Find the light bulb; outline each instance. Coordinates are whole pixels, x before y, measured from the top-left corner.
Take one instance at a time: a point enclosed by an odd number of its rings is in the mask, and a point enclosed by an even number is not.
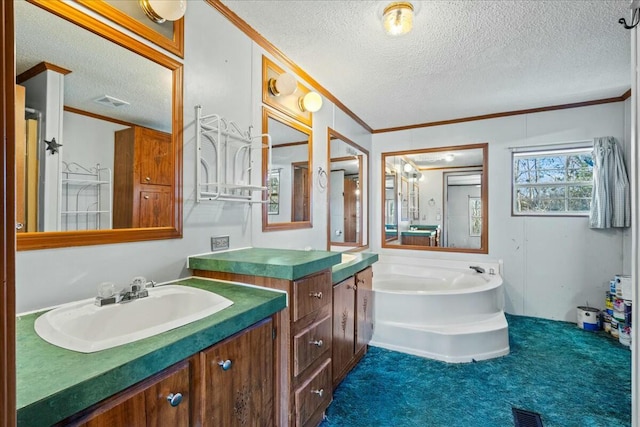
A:
[[[403,168],[405,172],[409,173],[410,172],[414,169],[413,168],[410,163],[405,163]]]
[[[322,106],[322,97],[318,93],[314,92],[308,92],[307,94],[299,98],[299,106],[302,112],[306,112],[307,111],[313,113],[319,111]]]
[[[272,95],[277,96],[285,96],[292,95],[297,89],[297,81],[295,77],[291,74],[287,73],[283,73],[276,78],[269,79],[268,84],[269,91]]]
[[[444,160],[448,162],[452,162],[453,161],[455,157],[454,154],[450,154],[452,153],[448,154],[444,156]]]
[[[411,3],[407,2],[395,2],[390,4],[384,9],[383,16],[383,24],[386,32],[390,35],[400,35],[408,33],[412,29],[413,15],[413,7]]]
[[[187,0],[139,0],[139,4],[147,16],[153,21],[159,23],[165,22],[165,20],[174,21],[181,19],[185,14],[187,6]]]

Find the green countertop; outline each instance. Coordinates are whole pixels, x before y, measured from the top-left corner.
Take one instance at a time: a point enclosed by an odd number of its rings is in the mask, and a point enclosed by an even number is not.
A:
[[[378,261],[378,255],[374,253],[358,252],[360,253],[350,253],[350,255],[355,255],[356,258],[348,262],[334,265],[332,269],[332,283],[336,284],[358,272]]]
[[[409,230],[401,232],[402,235],[424,236],[431,237],[429,236],[434,236],[436,235],[436,231],[430,230]]]
[[[341,262],[341,253],[316,250],[309,251],[280,249],[255,248],[242,249],[192,256],[188,258],[188,269],[198,270],[216,271],[275,278],[289,280],[295,280],[313,273],[329,268]]]
[[[286,307],[286,293],[220,281],[197,278],[188,278],[171,283],[201,288],[215,292],[233,301],[233,305],[206,318],[143,340],[101,351],[87,354],[66,350],[48,343],[40,338],[34,330],[35,319],[44,312],[21,316],[16,319],[17,393],[18,427],[50,425],[94,404],[232,335]]]

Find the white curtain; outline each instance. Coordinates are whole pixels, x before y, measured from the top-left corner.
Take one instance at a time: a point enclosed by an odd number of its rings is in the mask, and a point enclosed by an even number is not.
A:
[[[591,209],[589,217],[589,228],[631,227],[630,185],[621,150],[615,138],[611,137],[594,138],[593,157],[594,161],[593,172],[593,185]]]

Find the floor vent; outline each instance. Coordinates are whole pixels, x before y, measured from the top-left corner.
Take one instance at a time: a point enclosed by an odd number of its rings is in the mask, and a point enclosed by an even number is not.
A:
[[[515,427],[543,427],[543,426],[540,414],[522,409],[512,408],[513,418],[514,416]]]

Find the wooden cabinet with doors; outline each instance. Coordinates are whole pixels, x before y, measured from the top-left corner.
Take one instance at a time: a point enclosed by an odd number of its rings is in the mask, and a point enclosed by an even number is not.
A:
[[[274,409],[274,355],[273,321],[268,318],[234,335],[95,405],[60,422],[57,426],[111,427],[115,426],[140,427],[144,426],[155,427],[171,426],[176,427],[202,426],[207,427],[223,427],[245,426],[266,427],[275,426]]]
[[[274,396],[272,391],[274,386],[273,345],[273,333],[272,322],[269,320],[255,326],[250,330],[236,337],[232,337],[200,353],[201,363],[205,381],[202,388],[203,426],[247,426],[266,427],[274,425]]]
[[[277,403],[276,424],[283,427],[290,426],[318,426],[322,420],[324,412],[332,400],[331,363],[332,325],[332,294],[331,271],[326,269],[294,280],[290,280],[259,276],[204,270],[193,270],[193,275],[217,279],[237,281],[286,291],[289,296],[289,306],[276,315],[276,389]]]
[[[115,132],[113,224],[113,228],[138,228],[171,226],[174,209],[174,172],[172,138],[170,134],[142,127],[136,126]]]
[[[187,427],[193,424],[190,412],[191,394],[190,374],[193,366],[194,358],[179,363],[152,377],[58,424],[59,426],[72,425],[91,427],[123,426],[134,427],[169,425],[179,427]]]
[[[332,361],[333,365],[332,374],[333,386],[336,387],[348,373],[360,360],[366,354],[367,346],[371,339],[373,332],[373,297],[372,284],[373,272],[371,266],[367,268],[333,286],[333,328]]]

